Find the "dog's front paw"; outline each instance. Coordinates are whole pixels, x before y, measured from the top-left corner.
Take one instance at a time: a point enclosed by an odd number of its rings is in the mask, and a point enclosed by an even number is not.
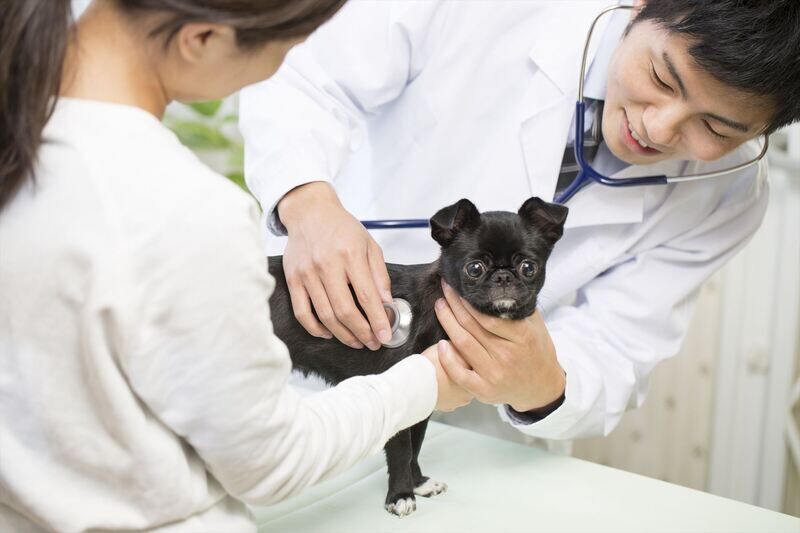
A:
[[[390,513],[400,517],[406,516],[412,513],[416,510],[416,501],[414,495],[402,496],[391,502],[387,502],[385,505],[385,509]]]
[[[414,489],[414,493],[419,496],[426,497],[431,497],[442,493],[447,490],[447,485],[443,482],[438,481],[426,478],[425,481],[420,484]]]

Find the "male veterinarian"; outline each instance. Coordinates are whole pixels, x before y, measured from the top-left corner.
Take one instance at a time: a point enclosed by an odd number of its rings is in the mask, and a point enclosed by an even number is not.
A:
[[[658,0],[611,12],[598,19],[586,56],[583,153],[597,172],[610,178],[700,175],[701,179],[660,185],[608,186],[591,181],[565,202],[570,211],[565,233],[550,259],[538,312],[529,320],[505,322],[475,314],[452,294],[436,313],[455,344],[441,359],[449,375],[486,404],[499,404],[501,417],[526,435],[556,440],[611,432],[627,408],[642,404],[650,373],[658,362],[675,354],[686,331],[696,288],[739,250],[759,226],[767,205],[766,163],[760,157],[766,134],[800,118],[800,4],[796,0],[750,1]],[[417,263],[435,260],[438,248],[425,229],[380,230],[368,233],[358,220],[424,218],[460,198],[469,198],[482,210],[515,210],[525,198],[559,199],[573,182],[576,106],[586,34],[609,0],[548,2],[352,2],[290,55],[277,76],[242,93],[241,107],[248,184],[265,209],[272,232],[289,236],[270,240],[270,253],[284,252],[295,314],[311,334],[334,337],[351,346],[376,348],[389,332],[381,302],[391,298],[384,262]],[[367,317],[358,314],[347,284],[353,287]],[[743,167],[712,178],[710,173]]]

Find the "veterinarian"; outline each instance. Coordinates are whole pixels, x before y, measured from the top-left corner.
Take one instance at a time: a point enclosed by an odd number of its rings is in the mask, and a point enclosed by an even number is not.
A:
[[[285,346],[272,332],[268,299],[275,285],[264,264],[257,203],[234,184],[205,167],[160,120],[170,99],[216,99],[275,73],[287,50],[338,10],[341,0],[203,0],[96,0],[72,27],[69,0],[15,0],[3,2],[0,38],[0,531],[256,531],[254,520],[243,502],[264,504],[284,499],[378,451],[398,431],[428,417],[434,407],[449,409],[470,400],[438,367],[436,346],[410,357],[380,375],[354,378],[323,394],[301,397],[285,384],[292,364]]]
[[[450,351],[442,361],[448,374],[485,404],[498,404],[501,418],[526,435],[554,440],[610,433],[627,409],[642,404],[652,368],[678,351],[689,321],[697,288],[745,244],[761,223],[767,204],[766,160],[758,161],[767,134],[800,118],[800,4],[795,0],[745,1],[654,0],[606,15],[597,22],[586,60],[585,152],[596,170],[613,177],[700,174],[756,162],[722,177],[669,185],[618,188],[591,183],[566,202],[570,210],[565,233],[550,259],[539,311],[529,320],[508,323],[476,314],[451,294],[436,313],[462,356]],[[591,24],[609,1],[548,2],[352,2],[290,54],[282,69],[270,80],[243,91],[240,123],[246,140],[246,179],[264,208],[271,233],[289,238],[268,238],[269,253],[283,253],[296,316],[313,335],[334,336],[350,346],[376,348],[387,336],[387,322],[380,305],[392,297],[383,261],[414,263],[434,261],[439,251],[425,229],[366,231],[358,220],[425,218],[461,197],[469,198],[482,210],[514,210],[531,195],[553,202],[575,177],[573,149],[575,113],[584,44]],[[366,313],[357,313],[348,282]],[[474,416],[466,424],[484,424]]]

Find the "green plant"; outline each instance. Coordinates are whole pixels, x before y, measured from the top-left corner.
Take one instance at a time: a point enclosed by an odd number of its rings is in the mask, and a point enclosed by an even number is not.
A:
[[[244,146],[236,125],[238,118],[235,101],[211,100],[213,101],[172,105],[164,117],[164,123],[178,136],[182,143],[194,151],[204,162],[248,192],[244,179]]]

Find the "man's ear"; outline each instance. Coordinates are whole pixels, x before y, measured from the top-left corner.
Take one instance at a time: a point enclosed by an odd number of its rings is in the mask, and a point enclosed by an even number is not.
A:
[[[454,204],[441,209],[430,219],[431,233],[434,240],[442,246],[447,246],[452,243],[456,236],[461,232],[467,230],[474,230],[479,226],[480,220],[480,213],[472,202],[466,199],[462,199]]]
[[[532,197],[524,202],[518,212],[519,216],[527,223],[544,234],[545,238],[553,244],[560,239],[563,233],[563,227],[568,215],[568,207],[558,204],[545,202],[537,197]]]

